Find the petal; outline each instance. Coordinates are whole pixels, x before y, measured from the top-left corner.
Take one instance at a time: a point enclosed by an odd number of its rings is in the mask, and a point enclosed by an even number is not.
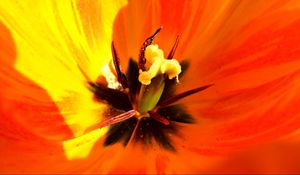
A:
[[[189,102],[199,105],[193,109],[197,114],[202,117],[215,122],[215,131],[220,135],[216,137],[218,143],[228,145],[224,150],[239,146],[261,142],[283,136],[296,130],[299,126],[299,112],[297,105],[300,99],[298,88],[299,88],[299,49],[300,35],[296,32],[299,25],[300,18],[299,17],[300,10],[295,3],[291,6],[292,1],[280,4],[279,2],[270,4],[266,7],[273,9],[265,11],[259,15],[255,16],[252,20],[243,22],[245,24],[233,35],[236,37],[227,40],[231,42],[229,45],[225,39],[223,42],[229,46],[224,49],[217,49],[209,55],[203,57],[203,61],[198,61],[198,66],[204,63],[203,70],[196,67],[192,68],[193,76],[198,72],[198,76],[203,77],[205,81],[212,81],[216,85],[208,93],[197,97],[203,101],[201,102],[195,98]],[[201,74],[207,72],[208,77]],[[186,84],[193,85],[192,81]]]
[[[114,159],[104,161],[103,159],[121,150],[119,146],[104,150],[102,144],[101,138],[105,132],[105,129],[98,130],[82,135],[87,128],[97,122],[101,122],[104,105],[95,103],[92,99],[93,95],[86,87],[86,80],[82,73],[83,71],[93,80],[100,72],[101,65],[111,58],[108,50],[105,54],[106,46],[110,46],[112,22],[117,11],[125,2],[120,0],[115,3],[103,1],[98,3],[101,8],[95,9],[101,18],[101,22],[94,23],[89,20],[89,16],[93,16],[95,12],[89,7],[81,7],[85,5],[83,1],[57,2],[51,1],[35,2],[1,1],[0,6],[0,87],[0,127],[0,154],[6,158],[0,160],[0,168],[3,173],[68,173],[85,171],[98,172],[105,172],[105,166],[109,165]],[[89,28],[96,27],[87,24],[99,25],[101,29],[100,34],[92,39],[87,35]],[[98,166],[94,167],[95,160],[99,161]],[[113,7],[104,9],[103,4]],[[93,39],[96,43],[90,43]],[[78,10],[86,8],[82,11]]]
[[[210,172],[216,174],[224,173],[233,174],[243,174],[247,173],[256,174],[297,174],[300,170],[298,165],[299,149],[299,134],[298,134],[267,144],[259,145],[247,150],[242,150],[232,154],[230,154],[223,158]]]
[[[111,40],[111,33],[112,23],[117,11],[126,2],[122,1],[116,1],[116,3],[101,1],[87,4],[82,1],[56,2],[50,0],[40,3],[33,2],[29,3],[25,2],[1,1],[0,12],[1,19],[8,26],[12,33],[16,47],[17,53],[17,57],[15,65],[16,69],[30,79],[47,91],[60,110],[65,120],[75,135],[79,135],[83,133],[86,128],[99,121],[99,116],[104,105],[95,104],[92,97],[93,95],[88,89],[86,84],[87,80],[83,73],[87,75],[90,79],[95,80],[99,74],[103,64],[111,58],[109,47]],[[99,21],[93,20],[91,16],[95,16],[95,12],[99,14]],[[90,30],[99,30],[97,35],[93,35],[94,31]],[[103,4],[110,6],[114,8],[104,8]],[[81,119],[86,117],[86,121]]]
[[[291,1],[282,3],[278,2],[266,3],[266,7],[254,6],[252,10],[257,9],[249,21],[247,18],[235,23],[241,23],[239,27],[233,24],[230,35],[221,29],[220,34],[225,33],[221,42],[219,37],[219,44],[215,43],[214,48],[209,46],[203,48],[213,49],[206,53],[198,54],[198,60],[194,59],[191,68],[185,77],[194,76],[204,78],[196,82],[182,80],[185,86],[194,86],[199,83],[210,82],[216,84],[212,88],[205,92],[187,100],[184,102],[190,103],[190,111],[192,111],[194,116],[199,116],[199,126],[188,131],[188,140],[196,137],[193,133],[199,130],[206,130],[204,134],[209,134],[210,138],[203,138],[187,143],[192,150],[202,154],[205,152],[210,152],[217,153],[231,151],[239,148],[252,146],[257,144],[271,141],[289,134],[295,132],[300,126],[299,110],[297,106],[300,101],[299,80],[299,48],[300,36],[297,31],[300,19],[299,16],[300,10],[295,2]],[[232,23],[233,16],[225,23]],[[234,10],[233,15],[238,14],[239,10]],[[242,8],[240,5],[236,9]]]
[[[1,105],[1,120],[3,132],[12,136],[14,135],[14,125],[15,125],[25,132],[49,139],[60,140],[72,137],[73,135],[68,126],[65,124],[64,119],[60,114],[59,109],[45,90],[26,77],[15,70],[13,66],[17,54],[15,44],[9,30],[0,22],[1,40],[0,51],[1,60],[0,77],[1,81],[0,83],[1,91],[0,95]]]
[[[238,150],[245,147],[251,151],[255,145],[272,141],[297,131],[300,126],[299,108],[297,107],[300,101],[299,80],[300,76],[299,71],[299,45],[300,39],[299,35],[296,31],[299,25],[299,9],[291,9],[286,6],[278,6],[272,13],[268,14],[268,11],[250,21],[245,22],[244,26],[239,30],[233,34],[234,38],[222,41],[219,47],[223,49],[217,49],[204,56],[200,55],[201,60],[197,61],[186,77],[190,75],[204,78],[198,82],[204,82],[208,81],[216,84],[213,88],[206,92],[193,98],[186,102],[192,104],[191,109],[194,116],[199,116],[199,126],[186,132],[190,135],[186,139],[192,141],[186,143],[188,149],[197,154],[203,155],[208,153],[217,154]],[[276,165],[270,165],[270,170],[274,172],[288,172],[295,168],[283,167],[276,169]],[[191,139],[200,135],[210,135],[210,138],[204,137],[193,141]],[[284,155],[280,153],[274,153],[275,157],[285,159]],[[190,81],[183,81],[191,86],[196,83]],[[240,169],[245,172],[249,167],[246,166]],[[251,158],[260,157],[259,152]],[[229,172],[234,171],[234,167],[229,167]],[[257,148],[256,152],[265,150]],[[237,160],[233,163],[239,164]],[[200,133],[199,130],[206,130]],[[243,162],[247,161],[247,156]]]
[[[59,110],[46,91],[37,85],[26,77],[15,70],[13,66],[17,55],[14,41],[10,32],[1,22],[0,24],[0,36],[1,42],[0,62],[2,66],[0,68],[0,85],[1,89],[0,96],[0,143],[0,153],[3,157],[0,161],[0,168],[2,173],[15,173],[27,170],[36,171],[41,171],[41,167],[46,167],[51,161],[46,159],[50,159],[54,157],[59,160],[64,160],[64,154],[61,145],[57,143],[62,140],[73,137],[72,133],[68,126],[66,125],[62,116],[60,115]],[[38,167],[32,168],[38,164],[33,165],[33,162],[39,162]]]
[[[201,1],[192,1],[188,0],[178,1],[177,0],[165,1],[156,0],[146,1],[131,0],[126,7],[119,12],[114,23],[114,33],[113,38],[120,53],[120,58],[124,59],[124,63],[129,57],[138,58],[139,50],[144,40],[152,34],[152,32],[161,26],[163,26],[163,31],[155,38],[164,51],[169,51],[172,47],[169,42],[173,42],[178,34],[183,35],[184,40],[183,42],[189,41],[193,35],[193,31],[198,29],[198,20],[202,15],[206,2],[205,0]],[[175,59],[177,55],[181,53],[176,51]],[[166,52],[164,57],[167,57],[168,52]],[[178,47],[182,47],[181,42]]]
[[[204,159],[204,163],[210,157],[234,151],[235,149],[248,148],[254,145],[272,141],[294,132],[300,127],[300,122],[298,106],[300,98],[299,85],[299,49],[300,35],[298,34],[300,10],[299,2],[295,0],[281,1],[235,1],[231,0],[219,2],[203,1],[155,1],[140,2],[132,0],[118,15],[114,27],[114,38],[116,45],[120,52],[120,58],[125,60],[130,57],[137,58],[141,43],[158,27],[163,25],[163,30],[157,37],[156,41],[164,51],[172,47],[169,43],[175,39],[176,33],[182,35],[175,57],[181,59],[189,59],[191,66],[186,75],[180,81],[183,86],[178,85],[180,92],[199,86],[214,83],[213,87],[202,93],[182,101],[189,109],[198,121],[196,125],[186,126],[182,130],[182,139],[176,140],[176,147],[183,147],[178,152],[177,163],[187,161],[192,165]],[[193,168],[196,172],[205,169],[197,164]],[[177,168],[174,158],[170,169]],[[187,155],[195,158],[187,159]],[[207,167],[212,166],[208,162]]]

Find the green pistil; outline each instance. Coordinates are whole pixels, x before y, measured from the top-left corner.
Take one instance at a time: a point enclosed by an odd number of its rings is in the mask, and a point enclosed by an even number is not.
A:
[[[140,91],[138,105],[138,110],[141,114],[151,110],[156,106],[163,92],[165,85],[165,78],[163,75],[159,75],[152,80],[150,85],[142,85]]]

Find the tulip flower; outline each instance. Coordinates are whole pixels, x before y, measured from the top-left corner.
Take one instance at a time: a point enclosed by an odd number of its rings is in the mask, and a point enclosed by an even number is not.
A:
[[[156,0],[145,1],[131,0],[110,0],[88,1],[79,0],[63,1],[20,1],[2,0],[0,4],[0,109],[0,173],[53,174],[157,174],[242,173],[299,173],[299,135],[300,119],[299,115],[300,93],[299,57],[300,53],[300,3],[296,0],[274,0],[270,1],[232,0],[219,1],[195,0],[172,0],[168,1]]]

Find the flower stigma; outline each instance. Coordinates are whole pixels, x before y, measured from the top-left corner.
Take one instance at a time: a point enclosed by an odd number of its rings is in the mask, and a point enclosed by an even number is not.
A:
[[[152,44],[148,46],[147,47],[145,51],[146,64],[146,68],[148,68],[148,71],[144,71],[140,70],[139,79],[140,82],[144,85],[148,85],[151,83],[151,79],[161,74],[163,74],[167,75],[169,79],[173,79],[175,76],[178,81],[178,76],[181,72],[181,67],[179,63],[176,59],[165,59],[164,56],[163,51],[159,48],[157,44]]]
[[[146,145],[151,145],[154,139],[161,147],[168,150],[176,151],[169,135],[174,135],[178,134],[178,123],[195,123],[194,118],[188,112],[183,105],[177,102],[181,99],[204,90],[212,85],[207,85],[192,89],[175,95],[175,89],[179,82],[180,77],[188,67],[188,62],[180,62],[173,58],[180,38],[178,36],[169,54],[166,58],[163,51],[158,45],[153,43],[154,39],[162,28],[159,28],[149,37],[145,41],[141,47],[138,62],[130,59],[126,75],[122,70],[114,43],[112,41],[112,61],[103,67],[102,72],[105,81],[89,82],[90,88],[94,94],[95,99],[100,102],[106,103],[108,107],[107,114],[102,122],[98,125],[88,129],[89,130],[110,126],[104,142],[104,146],[108,146],[118,142],[122,142],[124,146],[131,142],[140,142]]]

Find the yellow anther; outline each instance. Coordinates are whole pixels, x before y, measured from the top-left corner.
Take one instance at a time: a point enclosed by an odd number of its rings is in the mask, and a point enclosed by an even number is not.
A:
[[[164,59],[164,55],[163,50],[160,49],[157,44],[153,45],[150,45],[146,48],[145,53],[145,57],[147,61],[148,62],[152,64],[155,60],[160,59]]]
[[[141,83],[145,85],[149,85],[151,82],[152,77],[150,73],[145,71],[144,72],[140,72],[140,73],[138,78]]]
[[[167,60],[165,59],[162,64],[161,67],[161,73],[164,74],[164,73],[167,74],[169,79],[172,79],[177,76],[181,73],[181,67],[179,63],[176,59]]]
[[[147,71],[140,71],[139,80],[142,84],[147,85],[151,84],[151,79],[155,77],[160,74],[167,74],[169,79],[173,79],[175,77],[179,78],[178,77],[178,76],[181,72],[181,67],[179,63],[176,59],[168,60],[164,58],[163,51],[157,46],[159,45],[149,45],[146,49],[145,53],[145,57],[147,61],[146,64]]]
[[[151,75],[152,79],[153,78],[157,75],[161,73],[160,72],[162,61],[158,59],[157,60],[153,62],[153,63],[148,71]]]

